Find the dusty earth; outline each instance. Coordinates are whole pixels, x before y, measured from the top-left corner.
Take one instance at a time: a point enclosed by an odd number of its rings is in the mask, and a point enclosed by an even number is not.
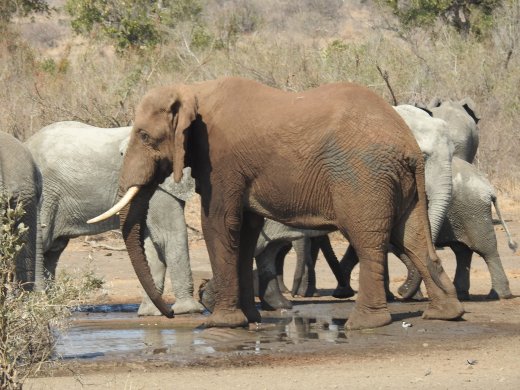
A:
[[[263,312],[264,323],[258,328],[231,330],[197,330],[205,315],[178,316],[171,320],[163,318],[138,318],[134,312],[119,314],[109,320],[106,314],[77,313],[74,318],[72,330],[79,334],[99,326],[116,329],[152,329],[156,332],[177,332],[173,339],[149,342],[143,350],[112,354],[93,354],[80,356],[57,363],[41,377],[28,380],[26,389],[97,388],[138,389],[206,389],[215,385],[219,388],[264,389],[369,389],[418,388],[505,389],[520,388],[520,364],[518,357],[520,346],[520,257],[508,248],[505,234],[500,226],[496,226],[500,254],[515,298],[502,301],[484,301],[490,287],[489,273],[482,259],[475,255],[471,272],[471,302],[464,302],[466,313],[462,322],[424,321],[420,316],[426,302],[397,302],[389,304],[394,321],[391,325],[373,330],[346,332],[343,327],[355,300],[336,300],[329,295],[335,286],[334,278],[323,259],[318,260],[317,279],[321,297],[293,299],[296,307],[289,311],[269,313]],[[78,238],[71,243],[62,257],[59,268],[68,270],[89,268],[105,282],[101,291],[92,298],[92,304],[134,304],[140,301],[140,287],[125,252],[104,249]],[[211,275],[207,253],[199,232],[196,199],[190,202],[187,218],[190,228],[190,250],[195,286]],[[504,213],[515,239],[520,242],[520,216],[516,208],[506,202]],[[395,292],[405,276],[405,268],[394,258],[390,258],[391,288]],[[122,243],[116,232],[87,239],[103,245],[118,246]],[[451,249],[438,251],[448,273],[453,276],[455,263]],[[290,285],[295,256],[291,252],[286,268],[286,284]],[[348,244],[334,235],[334,248],[339,256]],[[403,320],[413,326],[406,328],[402,326]]]

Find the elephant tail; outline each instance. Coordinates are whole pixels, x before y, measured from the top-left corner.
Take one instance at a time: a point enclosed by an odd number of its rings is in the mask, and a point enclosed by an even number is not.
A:
[[[500,210],[498,204],[498,202],[496,194],[492,194],[491,199],[495,208],[496,212],[497,215],[508,237],[508,244],[510,248],[513,252],[516,252],[518,245],[512,238],[512,236],[504,219],[502,218]]]

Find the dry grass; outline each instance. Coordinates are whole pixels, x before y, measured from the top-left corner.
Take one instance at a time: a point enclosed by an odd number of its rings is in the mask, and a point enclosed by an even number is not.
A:
[[[182,23],[169,32],[169,41],[145,53],[139,51],[116,55],[110,47],[93,39],[79,39],[71,36],[63,14],[52,16],[58,22],[50,28],[48,19],[42,24],[50,29],[45,33],[38,33],[38,27],[18,24],[27,40],[13,33],[0,41],[0,128],[24,139],[45,125],[60,120],[76,120],[107,127],[131,124],[134,106],[144,91],[153,85],[175,82],[192,82],[228,75],[240,75],[288,90],[301,90],[328,82],[347,80],[367,85],[391,101],[391,95],[376,66],[386,71],[399,103],[428,101],[435,96],[458,99],[469,96],[478,103],[480,116],[481,144],[477,163],[501,190],[515,197],[520,182],[520,130],[518,126],[520,107],[520,57],[517,46],[520,36],[520,6],[517,1],[507,2],[509,8],[496,14],[496,25],[486,39],[462,38],[445,26],[438,26],[432,31],[402,31],[387,12],[368,1],[318,1],[230,0],[226,1],[206,0],[203,16],[204,31],[213,39],[208,46],[200,45],[193,25]],[[41,39],[46,33],[53,44],[46,48]]]

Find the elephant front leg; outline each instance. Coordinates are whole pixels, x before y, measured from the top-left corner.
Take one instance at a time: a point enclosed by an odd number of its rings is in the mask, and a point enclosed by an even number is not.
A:
[[[310,297],[317,296],[315,269],[315,264],[319,249],[318,245],[313,245],[312,238],[305,237],[301,239],[293,241],[293,247],[295,250],[297,257],[297,265],[293,282],[292,292],[292,296]]]
[[[217,207],[210,207],[206,212],[203,197],[202,218],[202,228],[211,264],[213,275],[213,283],[215,290],[215,308],[204,324],[207,327],[244,327],[248,325],[248,319],[241,308],[239,277],[239,254],[241,219],[241,210],[239,203],[231,204],[231,208],[224,210]],[[212,203],[221,207],[225,207],[227,200],[213,199]]]
[[[261,322],[260,312],[256,309],[255,302],[253,276],[253,259],[257,241],[264,222],[264,218],[249,212],[245,211],[242,217],[242,224],[240,234],[239,267],[240,303],[242,310],[250,323],[255,322]]]

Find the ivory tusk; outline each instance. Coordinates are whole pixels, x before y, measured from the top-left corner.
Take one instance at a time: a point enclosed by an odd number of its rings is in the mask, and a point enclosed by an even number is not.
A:
[[[123,197],[111,208],[102,214],[98,216],[87,221],[88,224],[99,222],[107,219],[115,215],[129,203],[135,196],[139,191],[140,187],[136,186],[132,186],[134,187],[130,187]]]

